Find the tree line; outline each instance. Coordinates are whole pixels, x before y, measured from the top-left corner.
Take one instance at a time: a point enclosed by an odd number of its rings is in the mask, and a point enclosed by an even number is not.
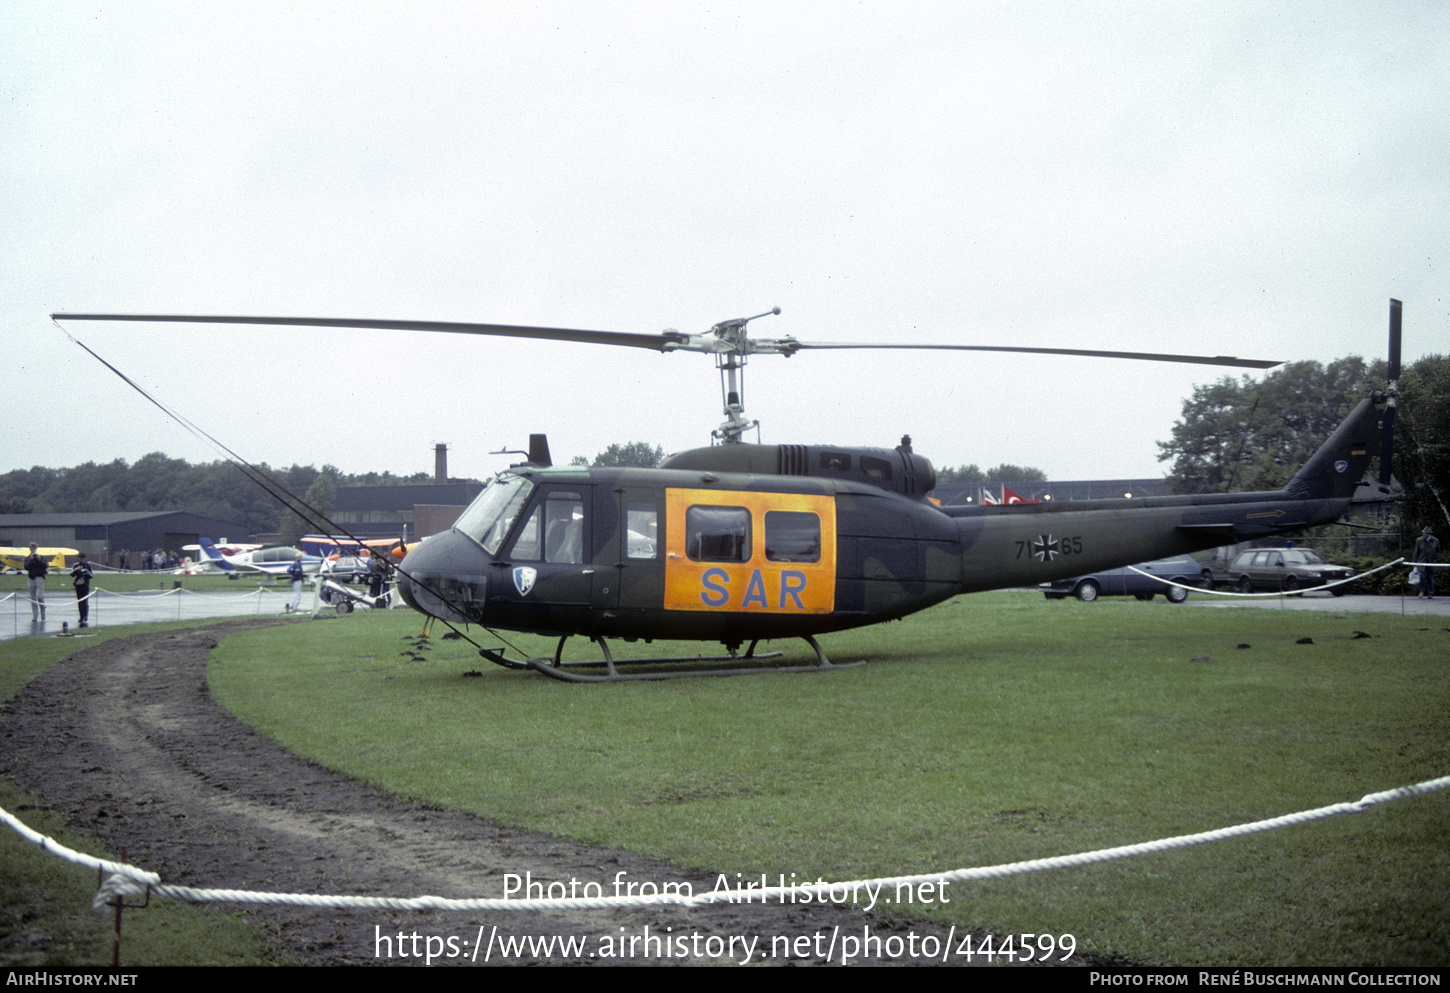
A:
[[[1035,482],[1047,482],[1048,478],[1045,472],[1034,467],[1026,467],[1008,463],[1003,463],[983,471],[975,463],[958,467],[940,467],[937,472],[938,483]]]
[[[1386,363],[1352,356],[1323,365],[1314,361],[1290,363],[1258,380],[1228,377],[1196,388],[1183,405],[1183,415],[1173,428],[1171,441],[1159,442],[1159,461],[1172,461],[1171,481],[1176,492],[1191,493],[1273,490],[1283,486],[1362,398],[1386,383]],[[1402,370],[1393,455],[1394,474],[1406,488],[1400,512],[1409,530],[1432,524],[1443,535],[1450,524],[1446,496],[1450,491],[1450,356],[1428,356]]]
[[[195,464],[156,451],[130,463],[121,458],[108,463],[91,462],[68,468],[37,467],[0,474],[0,513],[130,512],[183,511],[243,523],[252,534],[286,530],[287,519],[294,517],[232,464],[224,461]],[[306,494],[323,479],[334,495],[337,486],[414,484],[431,482],[432,476],[425,471],[402,477],[385,471],[346,475],[332,465],[273,468],[264,463],[258,467],[292,493]]]

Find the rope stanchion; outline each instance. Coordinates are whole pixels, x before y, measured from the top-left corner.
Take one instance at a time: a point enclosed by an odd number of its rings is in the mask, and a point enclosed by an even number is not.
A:
[[[605,909],[668,905],[695,907],[721,902],[740,903],[740,891],[716,890],[699,894],[672,892],[643,895],[528,899],[486,898],[459,899],[428,896],[402,898],[267,892],[197,888],[162,884],[157,874],[79,853],[33,831],[0,807],[0,818],[27,840],[71,862],[111,873],[97,892],[93,907],[111,906],[128,896],[151,895],[197,903],[247,903],[342,909],[421,910],[461,911]],[[1308,823],[1347,813],[1358,813],[1382,804],[1450,788],[1450,775],[1390,790],[1368,794],[1359,799],[1224,828],[1112,848],[1034,860],[924,874],[750,889],[750,903],[810,893],[818,899],[830,899],[834,893],[879,893],[882,888],[933,882],[962,882],[1089,865],[1216,842]]]

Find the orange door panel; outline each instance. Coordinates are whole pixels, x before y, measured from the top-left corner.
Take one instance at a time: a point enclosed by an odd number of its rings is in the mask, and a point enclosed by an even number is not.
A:
[[[693,489],[666,489],[666,575],[664,607],[673,610],[812,614],[829,613],[834,609],[836,554],[835,498],[827,495]]]

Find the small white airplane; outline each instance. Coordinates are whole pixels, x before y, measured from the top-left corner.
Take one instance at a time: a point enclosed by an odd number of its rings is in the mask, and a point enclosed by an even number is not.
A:
[[[256,547],[227,556],[206,538],[199,538],[201,562],[233,576],[238,576],[243,573],[257,573],[281,576],[286,575],[292,562],[301,554],[304,571],[309,574],[317,574],[323,560],[320,556],[303,554],[300,549],[288,546]]]
[[[201,544],[188,544],[181,546],[181,551],[193,553],[184,559],[181,565],[172,572],[177,575],[199,575],[222,571],[214,562],[206,557]],[[213,545],[222,557],[234,556],[250,551],[265,548],[264,544],[234,543],[223,538]]]
[[[218,542],[212,544],[222,556],[235,556],[241,553],[260,549],[267,547],[261,544],[228,542],[224,537]],[[198,553],[192,557],[201,560],[202,544],[188,544],[180,547],[182,551]]]

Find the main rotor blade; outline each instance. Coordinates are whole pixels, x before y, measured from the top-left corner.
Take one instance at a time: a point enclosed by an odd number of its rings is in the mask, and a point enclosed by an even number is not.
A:
[[[940,344],[915,344],[799,342],[787,339],[781,343],[785,346],[781,350],[788,354],[798,349],[907,349],[952,350],[1007,353],[1048,354],[1226,366],[1241,368],[1268,369],[1281,365],[1282,361],[1243,359],[1230,356],[1205,356],[1101,350],[1000,346],[983,346]]]
[[[342,318],[52,313],[53,320],[231,324],[420,331],[500,336],[644,348],[662,352],[676,350],[731,352],[737,348],[712,335],[689,335],[676,332],[656,334],[456,322]],[[805,342],[788,337],[783,339],[746,339],[745,352],[791,354],[804,349],[916,349],[1064,355],[1225,366],[1267,370],[1283,363],[1279,361],[1251,360],[1228,356],[1199,356],[1103,350],[935,344]]]
[[[56,321],[121,321],[134,322],[235,324],[442,332],[565,341],[644,348],[663,352],[667,346],[683,339],[682,335],[632,333],[541,327],[430,321],[295,317],[274,317],[55,313],[50,316]]]

